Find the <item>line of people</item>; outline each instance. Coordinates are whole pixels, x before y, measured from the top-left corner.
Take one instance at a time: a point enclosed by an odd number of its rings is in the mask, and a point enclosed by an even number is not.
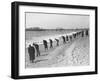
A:
[[[30,62],[34,63],[35,57],[36,55],[37,57],[41,55],[40,54],[39,45],[35,43],[32,44],[34,45],[29,45],[28,50],[30,61]],[[63,44],[64,44],[68,41],[72,41],[74,37],[75,38],[76,38],[80,36],[82,37],[87,36],[89,35],[89,31],[87,30],[84,31],[84,30],[74,33],[72,33],[72,35],[61,36],[62,40],[63,40]],[[43,43],[45,51],[48,50],[48,43],[47,40],[43,40]],[[51,39],[49,39],[50,47],[49,48],[53,48],[53,40]],[[55,38],[56,44],[56,46],[59,46],[59,39],[57,38]]]

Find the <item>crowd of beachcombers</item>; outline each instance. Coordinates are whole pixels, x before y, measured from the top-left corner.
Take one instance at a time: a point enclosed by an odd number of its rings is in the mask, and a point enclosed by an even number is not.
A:
[[[33,44],[29,44],[28,49],[28,51],[30,63],[35,63],[35,61],[34,61],[36,57],[42,56],[41,55],[39,48],[39,44],[33,42]],[[80,36],[81,37],[88,36],[89,34],[89,30],[87,29],[79,31],[73,33],[70,35],[66,34],[66,36],[64,36],[62,35],[61,37],[63,41],[63,44],[65,44],[68,40],[69,42],[76,38]],[[47,40],[43,40],[43,43],[45,51],[49,50],[47,49],[49,48],[53,48],[53,40],[51,39],[49,39],[49,45],[50,43],[49,47],[48,44]],[[55,38],[56,44],[56,46],[59,46],[59,39]]]

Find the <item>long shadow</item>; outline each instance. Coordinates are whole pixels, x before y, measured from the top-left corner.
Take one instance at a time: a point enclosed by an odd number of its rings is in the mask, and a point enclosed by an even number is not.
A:
[[[44,55],[40,55],[43,56],[47,56],[49,54],[42,54]]]
[[[38,60],[34,62],[36,63],[47,60],[49,59],[41,59],[43,60]]]

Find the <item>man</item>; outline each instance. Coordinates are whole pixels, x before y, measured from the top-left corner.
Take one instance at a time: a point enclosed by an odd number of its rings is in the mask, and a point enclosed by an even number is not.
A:
[[[73,37],[76,38],[76,34],[73,34]]]
[[[65,37],[63,36],[62,35],[63,43],[63,44],[66,43]]]
[[[50,48],[53,48],[53,44],[52,46],[53,42],[51,39],[49,39],[50,43]]]
[[[76,34],[77,38],[78,36],[78,31]]]
[[[43,44],[44,44],[45,51],[49,49],[48,48],[47,41],[45,40],[43,40]]]
[[[56,46],[59,46],[59,40],[57,39],[55,39],[57,43]]]
[[[90,35],[89,34],[88,30],[86,30],[86,36]]]
[[[29,55],[30,59],[30,62],[34,63],[35,57],[35,48],[33,46],[29,45],[28,50]]]
[[[72,41],[72,36],[70,36],[70,41]]]
[[[39,45],[35,43],[33,43],[33,46],[35,46],[37,53],[37,57],[40,56]]]
[[[66,41],[68,41],[68,36],[66,34]]]
[[[82,31],[82,37],[84,37],[84,31]]]

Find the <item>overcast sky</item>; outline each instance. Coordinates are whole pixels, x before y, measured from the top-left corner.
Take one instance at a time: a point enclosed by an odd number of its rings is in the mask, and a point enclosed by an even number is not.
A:
[[[75,15],[65,14],[67,15],[59,14],[49,14],[45,13],[47,14],[41,13],[26,13],[26,28],[34,27],[38,27],[48,29],[63,28],[67,29],[74,28],[88,28],[89,26],[89,16],[87,15]]]

